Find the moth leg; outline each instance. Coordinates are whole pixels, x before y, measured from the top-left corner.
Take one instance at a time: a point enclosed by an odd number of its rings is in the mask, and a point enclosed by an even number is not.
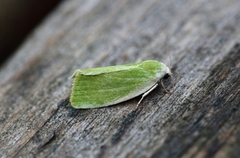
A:
[[[158,86],[157,82],[156,84],[155,84],[147,91],[143,94],[137,105],[137,108],[138,106],[144,98],[146,96]]]

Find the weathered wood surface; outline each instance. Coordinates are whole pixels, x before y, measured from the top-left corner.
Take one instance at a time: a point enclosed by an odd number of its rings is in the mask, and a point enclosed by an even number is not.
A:
[[[0,70],[0,130],[0,157],[139,157],[233,157],[240,157],[240,97],[239,93],[240,89],[240,0],[221,0],[217,1],[195,0],[162,1],[152,0],[145,1],[139,0],[124,1],[97,0],[91,1],[75,0],[63,2],[32,34],[16,53]],[[167,88],[173,91],[172,95],[166,94],[160,86],[144,99],[136,111],[135,108],[139,97],[111,107],[85,110],[76,110],[71,107],[68,99],[70,95],[72,80],[68,79],[75,69],[129,63],[149,59],[155,59],[168,64],[170,56],[173,74],[174,84],[173,89],[168,79],[166,83]]]

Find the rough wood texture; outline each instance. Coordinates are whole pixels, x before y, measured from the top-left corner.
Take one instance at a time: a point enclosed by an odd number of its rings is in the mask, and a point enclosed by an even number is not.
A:
[[[1,68],[0,77],[0,129],[0,157],[95,157],[99,158],[110,157],[200,157],[238,157],[240,153],[240,81],[240,0],[225,0],[213,1],[199,0],[193,1],[189,0],[167,1],[149,0],[145,1],[139,0],[124,1],[106,0],[95,0],[91,1],[75,0],[65,2],[42,23],[8,62]],[[121,64],[150,59],[155,59],[168,64],[170,56],[173,74],[174,86],[173,89],[169,80],[165,81],[167,88],[173,91],[172,95],[166,94],[161,86],[146,97],[139,107],[135,110],[139,97],[111,107],[85,110],[76,110],[71,107],[68,99],[70,95],[72,80],[68,79],[75,69],[82,68]]]

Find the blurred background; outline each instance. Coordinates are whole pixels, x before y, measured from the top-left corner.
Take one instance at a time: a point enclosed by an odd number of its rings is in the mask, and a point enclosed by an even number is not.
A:
[[[35,1],[29,0],[1,0],[0,3],[0,54],[1,52],[0,59],[0,67],[15,51],[21,44],[28,35],[44,18],[46,16],[63,0],[33,0]]]

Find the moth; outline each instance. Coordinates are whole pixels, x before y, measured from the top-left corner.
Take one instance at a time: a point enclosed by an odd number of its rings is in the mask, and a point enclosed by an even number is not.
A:
[[[133,98],[142,94],[142,98],[140,100],[137,105],[139,105],[143,99],[147,95],[158,86],[158,81],[162,78],[172,74],[171,73],[170,69],[164,64],[155,60],[149,60],[145,61],[122,65],[102,67],[98,68],[90,68],[82,70],[76,70],[72,76],[70,77],[74,79],[70,100],[71,104],[74,108],[79,109],[95,108],[104,107],[116,104]]]

